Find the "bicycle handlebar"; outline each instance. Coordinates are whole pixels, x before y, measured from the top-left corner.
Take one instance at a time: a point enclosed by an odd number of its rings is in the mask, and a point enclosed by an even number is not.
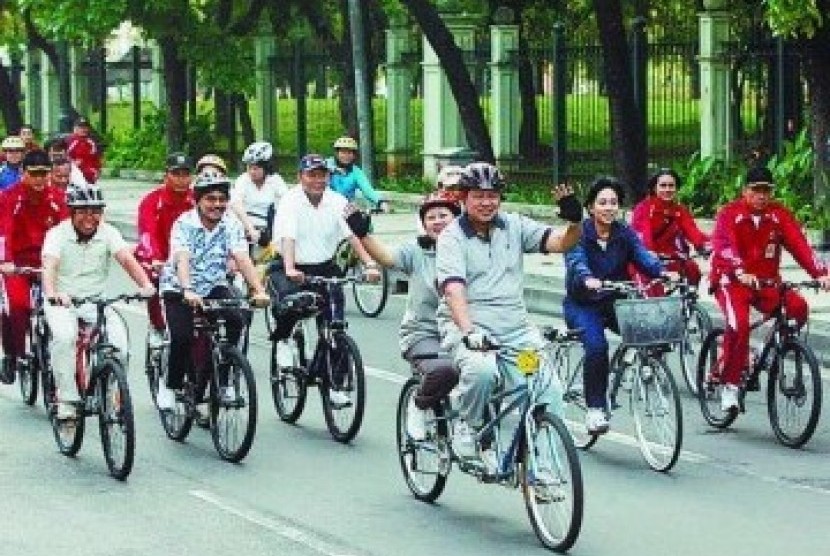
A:
[[[42,275],[43,269],[41,268],[25,266],[15,266],[13,270],[6,274],[27,275]]]
[[[202,310],[206,312],[217,311],[225,309],[242,309],[244,310],[251,309],[251,305],[249,301],[245,299],[239,298],[208,299],[202,298]]]
[[[120,302],[145,301],[151,297],[138,293],[140,294],[121,294],[110,297],[95,296],[79,297],[70,296],[70,301],[73,306],[77,307],[86,304],[93,304],[97,306],[105,306]],[[57,297],[52,297],[48,300],[51,305],[58,305],[59,301]]]
[[[331,285],[351,283],[361,283],[366,281],[352,276],[340,277],[309,276],[305,276],[304,283],[311,285],[326,285],[331,284]]]

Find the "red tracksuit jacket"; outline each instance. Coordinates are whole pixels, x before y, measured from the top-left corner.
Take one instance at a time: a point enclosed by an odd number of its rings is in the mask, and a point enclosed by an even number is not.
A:
[[[86,180],[90,183],[95,183],[99,176],[102,163],[100,151],[95,141],[89,137],[85,137],[72,134],[68,140],[67,156],[78,165]]]
[[[163,184],[147,194],[139,204],[137,225],[139,237],[139,242],[135,253],[138,260],[144,262],[149,262],[153,260],[166,261],[169,255],[170,233],[175,220],[183,213],[195,206],[191,190],[183,195],[174,194],[167,184]]]
[[[631,221],[631,226],[640,236],[646,248],[659,254],[667,255],[688,254],[690,243],[698,249],[702,248],[709,239],[698,227],[688,209],[677,202],[670,202],[651,196],[638,203],[633,209]]]
[[[13,263],[18,266],[41,267],[41,249],[47,231],[69,215],[64,191],[47,185],[41,192],[34,192],[20,181],[0,195],[0,260]]]

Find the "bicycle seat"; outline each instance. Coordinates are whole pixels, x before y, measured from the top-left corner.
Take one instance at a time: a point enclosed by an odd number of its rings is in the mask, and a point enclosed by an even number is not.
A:
[[[304,291],[287,295],[277,304],[276,309],[278,316],[291,316],[300,319],[310,318],[318,314],[322,305],[322,298],[319,294],[312,292]]]

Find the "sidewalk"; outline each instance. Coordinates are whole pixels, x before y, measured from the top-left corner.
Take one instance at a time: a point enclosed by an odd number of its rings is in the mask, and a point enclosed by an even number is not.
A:
[[[525,298],[528,309],[532,312],[561,318],[561,303],[564,296],[564,263],[561,255],[528,254],[525,258]],[[125,179],[109,178],[100,181],[107,204],[107,220],[121,230],[127,239],[133,241],[137,240],[135,226],[138,203],[142,196],[156,185],[152,183]],[[393,213],[373,216],[376,234],[385,244],[395,245],[412,239],[416,235],[417,213],[415,208],[421,199],[420,195],[389,192],[383,195],[393,203]],[[830,366],[830,294],[810,292],[803,293],[811,307],[810,331],[808,341],[816,351],[824,366]],[[509,211],[516,211],[544,221],[557,221],[557,227],[562,224],[553,217],[554,211],[551,207],[534,205],[516,205],[507,203],[505,208]],[[806,279],[807,275],[787,255],[783,263],[785,278],[795,280]],[[715,321],[721,323],[720,311],[712,297],[704,294],[701,301]],[[705,277],[708,273],[708,263],[700,261]],[[704,221],[700,224],[705,228],[711,227],[711,221]],[[396,283],[404,281],[402,276],[392,278]],[[705,282],[700,289],[706,291]]]

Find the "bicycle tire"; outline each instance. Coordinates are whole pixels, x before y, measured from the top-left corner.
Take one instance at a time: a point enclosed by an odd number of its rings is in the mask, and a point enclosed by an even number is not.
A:
[[[323,377],[319,387],[323,403],[324,414],[327,427],[330,433],[335,440],[342,443],[349,443],[357,434],[362,424],[366,400],[365,373],[359,349],[353,339],[344,332],[340,331],[334,334],[334,340],[338,346],[336,350],[329,349],[329,353],[322,360],[328,368],[321,369]],[[330,389],[333,385],[331,381],[332,375],[332,361],[336,356],[347,358],[345,362],[341,360],[339,364],[344,364],[347,371],[341,385],[337,385],[339,391],[350,392],[350,403],[341,407],[334,407],[330,397]]]
[[[66,423],[57,419],[56,414],[57,409],[54,404],[50,409],[50,419],[56,444],[60,453],[68,457],[74,457],[80,450],[83,443],[85,428],[85,419],[83,414],[79,415],[73,420],[74,426],[69,430],[65,427]],[[83,411],[79,409],[79,412]]]
[[[635,371],[630,397],[633,416],[641,454],[650,467],[655,471],[666,472],[673,468],[680,455],[683,438],[683,419],[679,390],[670,369],[662,358],[649,355]],[[654,423],[657,440],[647,437],[648,423]]]
[[[388,300],[390,286],[389,283],[389,274],[386,268],[381,267],[379,270],[380,274],[380,279],[377,283],[365,282],[359,282],[352,283],[352,290],[355,303],[359,311],[365,316],[371,318],[378,317],[385,307]],[[362,277],[364,273],[362,263],[359,263],[355,266],[351,267],[350,271],[357,277]]]
[[[580,534],[584,508],[584,489],[580,461],[571,435],[565,424],[557,417],[548,412],[537,412],[534,416],[532,426],[526,427],[519,470],[521,487],[528,516],[537,538],[546,548],[558,552],[564,552],[571,548]],[[555,516],[547,516],[557,510],[563,510]]]
[[[229,383],[235,389],[236,401],[232,404],[225,404],[221,402],[215,378],[211,381],[210,404],[210,427],[212,440],[217,451],[222,459],[236,464],[247,456],[250,450],[255,436],[257,421],[257,391],[253,372],[247,359],[237,346],[227,346],[223,351],[223,361],[219,364],[228,366]],[[239,418],[245,419],[243,434],[240,439],[238,428]]]
[[[99,384],[99,427],[103,451],[106,463],[111,475],[118,480],[125,480],[133,468],[135,450],[135,429],[133,405],[125,370],[118,360],[107,360],[100,369]],[[117,430],[121,434],[114,434]]]
[[[574,365],[560,366],[558,372],[563,388],[563,420],[569,431],[576,447],[582,450],[588,450],[598,441],[599,435],[589,433],[585,426],[585,417],[587,410],[587,405],[584,395],[584,353],[580,353]],[[572,359],[568,359],[569,364]],[[579,349],[582,349],[580,344]]]
[[[38,365],[41,376],[40,379],[42,403],[48,414],[51,408],[57,400],[56,393],[57,389],[51,364],[48,345],[44,344],[39,346],[35,353],[38,360]],[[48,340],[48,334],[43,337]]]
[[[190,410],[190,401],[181,398],[177,395],[176,403],[174,409],[170,410],[159,410],[159,414],[162,425],[166,435],[172,440],[179,442],[183,442],[187,437],[193,425],[193,416]],[[170,347],[167,345],[162,348],[159,361],[162,369],[166,367],[169,356]],[[184,392],[190,392],[190,386],[187,381],[187,377],[185,374],[185,385]],[[163,374],[160,369],[159,376],[160,381]],[[158,383],[156,383],[156,393],[157,391]]]
[[[697,396],[697,361],[702,348],[703,341],[713,328],[711,317],[701,306],[695,305],[687,322],[683,340],[678,347],[682,376],[688,390],[692,396]]]
[[[703,417],[710,426],[721,429],[729,427],[736,419],[738,414],[736,410],[724,412],[720,409],[721,384],[719,379],[722,363],[722,344],[724,332],[723,328],[713,328],[704,341],[698,361],[696,382],[698,391],[697,397]]]
[[[153,405],[157,407],[157,402],[156,398],[158,389],[158,382],[161,375],[161,348],[152,348],[149,341],[150,335],[149,330],[145,340],[145,373],[151,398]]]
[[[797,338],[785,341],[768,374],[767,399],[770,422],[777,439],[784,445],[791,448],[799,448],[809,441],[816,429],[820,417],[822,400],[822,384],[818,361],[811,348]],[[802,419],[799,410],[805,408],[805,401],[810,392],[812,402],[809,406],[806,420]],[[784,425],[788,417],[795,417],[796,430],[789,432]],[[788,360],[796,363],[792,373],[785,371],[785,364]],[[783,412],[778,403],[783,401],[786,405]],[[793,357],[787,357],[791,352]]]
[[[451,466],[451,459],[445,437],[441,438],[438,425],[443,416],[443,409],[439,404],[428,411],[426,438],[422,441],[413,440],[407,432],[408,406],[420,386],[420,378],[412,377],[402,387],[398,402],[396,426],[396,443],[399,461],[407,486],[415,498],[424,502],[432,503],[443,493]]]
[[[23,401],[26,405],[31,406],[36,402],[38,391],[38,371],[34,357],[28,356],[25,362],[18,362],[17,369],[19,390]]]
[[[272,341],[270,368],[270,380],[272,397],[275,409],[281,420],[288,423],[295,423],[303,412],[307,398],[307,386],[305,374],[302,370],[296,367],[286,368],[279,365],[277,354],[278,342]],[[297,364],[303,365],[303,361],[295,362]]]

